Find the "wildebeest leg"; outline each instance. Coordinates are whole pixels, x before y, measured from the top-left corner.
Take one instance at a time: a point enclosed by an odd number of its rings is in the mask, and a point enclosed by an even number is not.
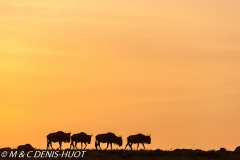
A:
[[[112,143],[110,143],[111,147],[111,151],[112,149]]]
[[[62,142],[63,141],[59,141],[59,148],[57,148],[61,150]]]
[[[138,150],[139,144],[138,142],[137,146],[137,150]]]
[[[126,149],[128,145],[129,146],[131,150],[131,145],[130,147],[131,143],[132,142],[128,142],[126,145],[125,149]]]
[[[49,143],[50,143],[47,139],[47,150],[49,147]]]
[[[129,143],[129,146],[132,151],[132,143]]]
[[[102,150],[100,144],[102,142],[99,141],[98,145],[101,150]]]
[[[82,149],[82,141],[81,143],[81,151]]]
[[[125,150],[129,144],[129,142],[128,142],[125,147]]]
[[[144,143],[142,143],[142,144],[145,150],[145,148]]]
[[[96,151],[98,148],[98,146],[101,150],[100,143],[100,141],[96,141],[95,144]]]
[[[53,151],[52,143],[50,143],[50,145]]]
[[[96,140],[95,143],[95,147],[97,151],[98,146],[98,142]]]
[[[86,148],[87,144],[88,143],[84,142],[85,145],[84,150]]]
[[[72,140],[70,144],[70,150],[72,146]]]
[[[107,143],[107,148],[106,146],[105,150],[108,148],[109,144],[110,143]]]
[[[79,142],[75,141],[75,149],[79,149],[77,147],[77,143]]]
[[[74,149],[74,143],[75,142],[71,141],[70,148],[71,149],[72,145]]]
[[[52,144],[51,140],[50,142],[50,145],[53,150]]]
[[[47,144],[47,148],[48,150],[50,143],[51,145],[51,141],[48,141]]]

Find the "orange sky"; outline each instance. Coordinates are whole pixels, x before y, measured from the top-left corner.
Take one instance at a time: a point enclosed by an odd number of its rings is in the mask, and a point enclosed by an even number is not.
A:
[[[147,149],[196,148],[207,150],[223,147],[233,151],[240,143],[240,115],[240,20],[240,0],[203,0],[199,1],[185,0],[154,0],[150,1],[140,0],[121,1],[115,0],[88,1],[84,0],[20,0],[0,1],[0,120],[0,147],[15,147],[21,144],[30,143],[35,147],[46,148],[46,134],[60,130],[75,133],[83,131],[94,135],[110,131],[123,136],[123,144],[125,148],[127,136],[135,133],[152,134],[152,145],[146,145]],[[70,144],[64,144],[65,149]]]

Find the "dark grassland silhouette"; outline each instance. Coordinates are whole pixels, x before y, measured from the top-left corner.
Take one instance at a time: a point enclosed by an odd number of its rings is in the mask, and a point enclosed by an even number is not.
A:
[[[77,143],[80,142],[81,142],[81,150],[82,148],[82,143],[86,144],[85,145],[84,149],[86,148],[87,144],[90,144],[91,143],[91,139],[92,135],[87,135],[87,134],[83,132],[79,132],[81,133],[73,134],[71,137],[71,139],[70,150],[72,146],[73,148],[77,149]],[[74,143],[75,141],[75,145]]]
[[[138,151],[139,144],[140,142],[143,146],[145,150],[145,148],[144,143],[151,144],[151,137],[147,135],[147,136],[140,133],[136,135],[131,135],[127,137],[127,143],[125,149],[126,149],[128,145],[132,151],[132,144],[137,144],[137,149]]]
[[[120,148],[122,145],[122,139],[121,135],[120,137],[117,137],[114,133],[110,132],[102,134],[98,134],[95,138],[96,138],[95,145],[96,151],[98,148],[98,146],[101,150],[100,143],[107,143],[107,147],[104,149],[107,149],[110,143],[111,147],[112,150],[112,143],[113,143],[119,146]]]
[[[89,149],[85,150],[86,152],[83,158],[77,158],[75,159],[94,160],[124,160],[122,159],[135,160],[240,160],[240,153],[239,151],[240,147],[238,147],[233,151],[229,151],[223,148],[221,148],[218,150],[213,150],[205,151],[198,149],[193,150],[191,149],[186,149],[164,150],[159,149],[153,150],[126,150],[122,149],[112,150],[103,150]],[[18,151],[18,157],[21,150],[22,151],[21,149],[14,149],[7,147],[0,149],[0,154],[4,151]],[[51,160],[62,159],[64,159],[59,157],[57,158],[33,158],[36,160],[48,159]],[[25,151],[25,158],[13,158],[15,159],[30,160],[26,156],[28,152],[29,151]],[[60,154],[69,150],[70,149],[66,149],[64,150],[60,150],[59,152]],[[76,158],[63,158],[66,160],[74,159]],[[37,148],[34,150],[41,151],[41,149],[37,149]],[[1,158],[0,156],[0,159],[9,159],[7,158]]]
[[[70,141],[71,132],[69,133],[64,133],[63,131],[59,131],[57,132],[51,133],[47,135],[47,149],[48,149],[50,145],[53,150],[52,143],[53,141],[54,143],[57,142],[59,143],[59,148],[57,149],[61,149],[62,143],[62,142],[69,143]]]

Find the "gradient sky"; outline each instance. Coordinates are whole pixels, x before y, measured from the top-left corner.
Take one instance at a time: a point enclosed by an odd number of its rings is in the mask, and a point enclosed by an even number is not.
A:
[[[95,141],[95,135],[110,131],[123,136],[123,148],[126,144],[126,139],[128,135],[140,133],[151,134],[152,144],[145,147],[149,149],[196,148],[207,150],[223,147],[233,151],[240,143],[240,100],[240,6],[240,0],[203,0],[199,1],[187,0],[127,0],[40,0],[0,0],[0,147],[16,147],[21,144],[30,143],[36,148],[46,148],[46,134],[60,130],[73,133],[84,132],[94,135],[90,148]],[[64,149],[70,144],[63,144]]]

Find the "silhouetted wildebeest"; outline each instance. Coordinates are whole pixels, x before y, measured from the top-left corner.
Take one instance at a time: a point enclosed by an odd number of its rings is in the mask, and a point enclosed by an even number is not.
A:
[[[82,148],[82,143],[86,144],[85,145],[84,150],[86,147],[88,142],[89,145],[91,143],[91,139],[92,135],[87,135],[86,133],[82,132],[75,134],[71,136],[71,139],[70,150],[72,145],[74,149],[75,147],[77,150],[77,143],[80,142],[81,142],[81,150]],[[74,144],[75,141],[75,146]]]
[[[137,143],[138,145],[137,144],[137,149],[138,151],[139,144],[140,142],[143,146],[145,150],[145,148],[144,143],[151,144],[151,138],[150,136],[146,136],[142,134],[138,133],[140,134],[135,135],[131,135],[127,137],[127,143],[125,148],[125,150],[128,145],[132,151],[132,144]]]
[[[61,149],[62,143],[63,142],[68,143],[70,142],[71,132],[69,133],[65,133],[61,131],[56,132],[52,133],[51,133],[47,135],[47,149],[49,148],[49,144],[53,150],[52,143],[53,142],[59,142],[59,146],[60,145],[58,149]]]
[[[102,134],[98,134],[96,137],[95,146],[97,150],[99,146],[100,150],[101,149],[100,145],[101,141],[103,143],[107,143],[107,147],[104,149],[107,149],[110,143],[111,147],[112,150],[112,143],[113,143],[121,147],[122,145],[122,139],[121,135],[120,137],[117,137],[114,133],[108,132],[109,133]]]
[[[35,150],[34,147],[33,148],[31,144],[26,144],[24,145],[20,145],[16,148],[19,150],[24,150],[22,151],[29,150]]]

